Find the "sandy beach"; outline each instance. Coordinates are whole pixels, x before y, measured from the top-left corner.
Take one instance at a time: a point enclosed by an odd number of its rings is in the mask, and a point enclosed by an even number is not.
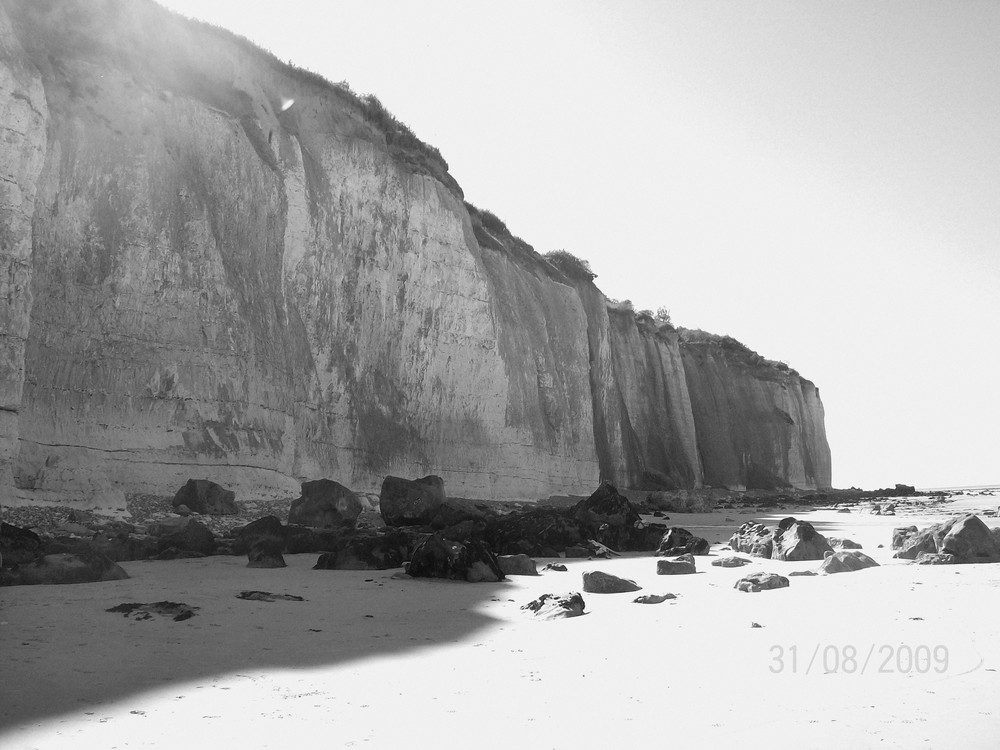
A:
[[[697,575],[657,576],[655,557],[630,555],[608,560],[562,560],[569,569],[487,585],[408,579],[398,571],[313,571],[316,554],[287,555],[287,569],[247,569],[245,556],[122,563],[131,579],[106,583],[4,588],[0,594],[0,639],[4,660],[0,707],[0,748],[103,748],[232,745],[282,748],[305,737],[332,747],[427,747],[460,742],[486,748],[628,747],[651,742],[736,742],[745,747],[995,747],[1000,724],[996,703],[1000,664],[1000,623],[995,614],[1000,565],[919,566],[891,558],[892,527],[927,524],[954,513],[988,509],[996,497],[958,496],[947,505],[888,516],[790,508],[766,515],[726,509],[708,514],[674,514],[671,521],[713,541],[712,557],[697,557]],[[815,569],[819,564],[756,559],[741,569],[710,566],[737,525],[751,518],[771,525],[786,514],[812,522],[821,533],[856,540],[882,566],[852,573],[792,578],[789,588],[750,594],[734,590],[735,580],[758,569],[783,573]],[[644,594],[674,593],[677,598],[657,605],[634,604],[635,594],[585,594],[586,616],[537,622],[520,607],[541,594],[582,591],[581,573],[597,569],[637,581]],[[199,608],[189,620],[137,619],[105,611],[121,603],[166,600]],[[244,589],[294,595],[305,600],[247,601],[236,597]]]

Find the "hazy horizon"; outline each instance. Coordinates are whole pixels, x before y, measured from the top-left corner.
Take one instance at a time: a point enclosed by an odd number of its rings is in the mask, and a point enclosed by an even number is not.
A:
[[[636,309],[668,307],[676,325],[731,335],[767,358],[786,361],[821,390],[833,460],[833,486],[886,487],[898,482],[927,488],[1000,485],[1000,394],[1000,117],[1000,4],[984,2],[761,2],[513,2],[493,5],[440,0],[417,3],[334,3],[297,0],[263,8],[222,0],[161,0],[161,4],[245,36],[280,57],[364,94],[373,93],[420,138],[440,149],[469,201],[496,214],[540,253],[563,248],[589,261],[608,297],[632,300]]]

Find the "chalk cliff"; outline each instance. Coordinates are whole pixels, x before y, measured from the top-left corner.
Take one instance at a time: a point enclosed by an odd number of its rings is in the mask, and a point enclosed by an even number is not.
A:
[[[145,0],[5,0],[0,6],[0,280],[3,290],[0,356],[0,484],[7,495],[107,504],[131,492],[171,494],[189,477],[208,477],[240,492],[294,497],[301,480],[329,477],[360,491],[376,489],[384,475],[441,474],[451,495],[481,498],[536,498],[555,493],[590,494],[602,477],[626,486],[746,485],[765,480],[805,487],[829,486],[830,474],[821,403],[814,385],[785,370],[736,366],[720,347],[685,342],[681,333],[610,305],[589,279],[567,277],[491,216],[468,205],[439,153],[416,139],[377,104],[285,64],[226,32],[182,19]]]

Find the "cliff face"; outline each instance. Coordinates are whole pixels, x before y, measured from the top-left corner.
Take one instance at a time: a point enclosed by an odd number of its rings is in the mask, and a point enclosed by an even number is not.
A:
[[[13,466],[17,452],[25,366],[25,344],[28,335],[31,306],[31,226],[36,184],[46,150],[47,107],[40,75],[28,59],[5,14],[0,12],[0,153],[0,502],[7,498],[13,486]]]
[[[701,430],[720,435],[761,411],[742,402],[751,382],[717,380],[733,402],[730,409],[702,409],[703,388],[677,336],[612,310],[595,286],[571,281],[506,232],[493,230],[466,206],[442,159],[353,95],[278,62],[223,32],[185,21],[147,2],[7,0],[0,9],[0,208],[4,296],[0,367],[0,483],[32,496],[68,500],[121,498],[123,492],[171,493],[190,476],[207,476],[240,491],[293,496],[301,480],[329,477],[360,490],[375,489],[385,474],[445,476],[450,495],[530,499],[554,493],[589,494],[602,476],[627,485],[696,486],[735,476],[728,462],[739,440],[704,442]],[[801,415],[801,440],[823,437],[822,408],[810,383],[801,406],[776,401],[786,413]],[[827,468],[791,459],[778,475],[802,486],[830,484]],[[813,456],[791,433],[784,455]],[[787,398],[761,385],[761,398]]]
[[[731,339],[701,335],[683,342],[681,351],[696,427],[698,448],[704,468],[705,483],[733,488],[770,489],[786,486],[801,487],[829,487],[831,472],[830,450],[825,436],[823,407],[815,385],[779,363],[768,362]]]

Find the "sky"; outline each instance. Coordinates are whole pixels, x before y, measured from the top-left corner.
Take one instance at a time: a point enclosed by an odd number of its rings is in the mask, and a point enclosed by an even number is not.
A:
[[[786,362],[820,387],[836,487],[880,488],[900,482],[923,488],[1000,484],[1000,43],[1000,4],[992,0],[723,2],[708,0],[555,0],[285,1],[161,0],[162,5],[237,32],[291,63],[376,96],[421,139],[439,148],[470,203],[491,211],[540,253],[561,248],[589,261],[604,294],[647,309],[669,308],[676,325],[731,335],[766,357]]]

